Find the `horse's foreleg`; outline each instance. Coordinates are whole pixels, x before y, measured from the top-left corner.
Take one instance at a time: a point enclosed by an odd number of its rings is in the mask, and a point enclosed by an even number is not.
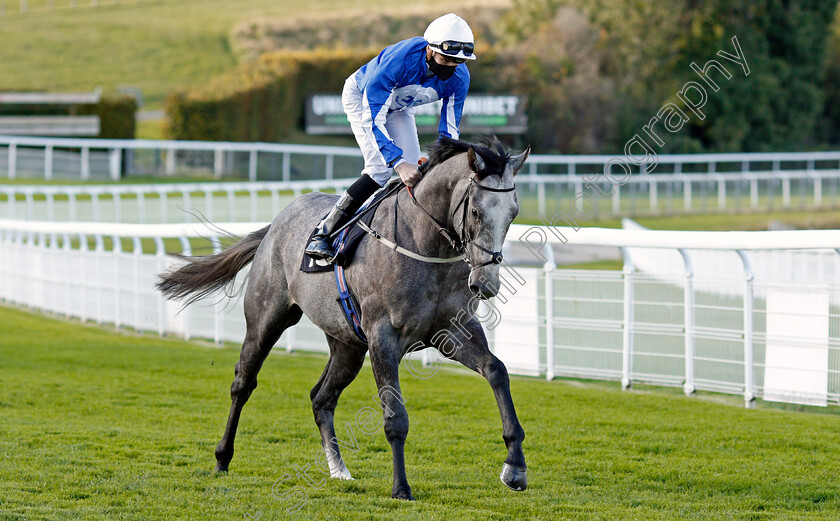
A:
[[[508,455],[504,463],[500,478],[505,485],[514,490],[521,491],[527,489],[527,470],[522,445],[525,434],[518,420],[510,392],[508,373],[504,364],[490,352],[483,330],[477,321],[473,321],[465,326],[470,335],[470,339],[463,339],[463,344],[452,353],[446,353],[453,359],[484,376],[492,388],[499,409],[503,427],[503,439],[508,450]]]
[[[393,477],[392,498],[414,500],[407,479],[405,467],[404,448],[409,428],[408,414],[404,405],[405,401],[401,394],[399,382],[399,366],[401,358],[401,352],[397,337],[390,328],[379,328],[370,338],[370,346],[371,362],[378,389],[379,399],[383,410],[384,426],[385,435],[392,448],[393,468]]]
[[[321,434],[323,446],[329,467],[331,477],[339,479],[353,479],[341,456],[334,426],[334,412],[341,393],[356,377],[364,362],[366,349],[342,343],[328,336],[327,339],[330,346],[330,359],[321,377],[310,393],[315,420]]]

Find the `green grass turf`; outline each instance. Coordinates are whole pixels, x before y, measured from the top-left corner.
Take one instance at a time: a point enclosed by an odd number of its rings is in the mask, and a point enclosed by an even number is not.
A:
[[[417,503],[390,500],[391,462],[389,447],[381,431],[370,436],[355,430],[359,449],[343,452],[355,482],[329,481],[318,490],[295,476],[294,466],[312,464],[320,442],[307,395],[326,361],[322,355],[271,355],[262,370],[259,386],[244,411],[230,474],[212,474],[213,454],[229,408],[228,390],[238,348],[215,349],[193,342],[113,332],[0,307],[0,519],[241,519],[261,513],[261,519],[564,519],[649,520],[771,519],[836,520],[840,505],[840,475],[836,472],[840,441],[840,420],[836,408],[798,413],[760,404],[757,411],[738,407],[739,398],[714,395],[686,398],[675,390],[641,389],[622,393],[617,384],[568,380],[552,382],[513,376],[512,393],[527,436],[524,446],[529,466],[530,489],[518,494],[504,488],[497,476],[506,453],[493,395],[483,378],[448,368],[423,381],[404,373],[402,383],[412,424],[407,445],[407,469]],[[370,405],[376,389],[368,366],[342,396],[337,414],[340,435],[359,409]],[[272,484],[287,474],[292,477],[279,487],[280,493],[300,484],[308,496],[304,507],[293,515],[284,511],[294,502],[273,499]]]
[[[31,13],[20,15],[11,7],[17,1],[7,0],[8,14],[0,18],[0,90],[92,91],[97,86],[112,90],[121,85],[132,85],[142,89],[147,108],[161,108],[166,95],[173,86],[204,82],[234,66],[237,60],[230,46],[229,35],[238,23],[267,18],[293,19],[299,17],[346,15],[355,16],[401,8],[384,0],[170,0],[105,2],[95,8],[59,9],[54,12],[44,11],[45,2],[34,0],[30,2]],[[422,5],[438,11],[451,4],[442,0],[428,0]],[[67,6],[70,0],[56,0],[56,6]],[[79,4],[90,6],[90,1],[80,0]]]

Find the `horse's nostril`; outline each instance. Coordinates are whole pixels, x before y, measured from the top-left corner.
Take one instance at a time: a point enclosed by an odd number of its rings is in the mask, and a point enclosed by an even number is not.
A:
[[[475,284],[470,284],[469,287],[470,292],[474,295],[479,295],[480,293],[480,288]]]

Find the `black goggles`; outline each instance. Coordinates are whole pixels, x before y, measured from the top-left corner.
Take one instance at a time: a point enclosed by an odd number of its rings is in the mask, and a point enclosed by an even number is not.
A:
[[[470,43],[453,41],[445,41],[435,46],[443,53],[449,55],[456,55],[463,50],[463,56],[469,56],[473,54],[474,50],[474,44]]]

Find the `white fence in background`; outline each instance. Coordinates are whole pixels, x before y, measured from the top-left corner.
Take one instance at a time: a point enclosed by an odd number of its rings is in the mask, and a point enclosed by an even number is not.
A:
[[[208,218],[233,222],[269,220],[295,197],[306,191],[339,191],[348,187],[354,178],[279,182],[228,182],[87,185],[0,185],[0,218],[31,220],[78,220],[98,222],[151,223],[197,222],[200,214]],[[681,174],[635,175],[622,187],[605,186],[604,190],[615,189],[615,195],[604,200],[605,209],[599,209],[600,216],[705,212],[733,212],[804,208],[840,207],[840,172],[787,171],[783,173],[757,172],[746,174]],[[520,216],[531,218],[564,214],[580,220],[571,210],[571,198],[584,189],[585,181],[578,176],[539,174],[519,174]]]
[[[598,214],[602,216],[774,210],[779,209],[840,207],[840,152],[660,155],[655,170],[643,164],[621,187],[610,185],[602,174],[604,165],[615,157],[603,155],[562,156],[558,155],[531,155],[519,182],[522,212],[530,216],[571,213],[570,204],[576,194],[588,190],[599,203]],[[194,176],[211,180],[238,180],[250,182],[283,182],[269,190],[293,190],[295,181],[336,181],[356,178],[362,167],[361,153],[357,148],[255,143],[37,138],[0,136],[0,175],[10,179],[37,178],[49,180],[104,181]],[[89,187],[105,197],[135,198],[139,192],[154,196],[159,187]],[[50,192],[51,188],[41,187],[16,192],[16,198],[25,198],[29,192],[45,198],[51,193],[64,198],[70,192]],[[586,185],[597,186],[602,194],[614,190],[611,196],[600,195]],[[224,184],[219,183],[218,192],[226,191]],[[0,204],[9,200],[7,196],[0,196]],[[595,184],[587,174],[598,177]]]
[[[531,227],[514,225],[508,237],[508,245],[519,242],[544,264],[542,268],[507,267],[501,296],[487,303],[481,314],[492,348],[514,374],[596,378],[683,387],[688,394],[700,389],[742,395],[748,407],[756,397],[810,404],[840,403],[840,253],[840,231],[753,232],[681,232]],[[217,231],[192,224],[148,225],[42,222],[0,220],[0,296],[4,301],[62,315],[146,331],[240,342],[245,332],[241,301],[201,303],[177,314],[178,306],[164,301],[153,289],[154,276],[170,264],[164,253],[164,240],[177,239],[188,253],[192,237],[208,237],[218,246]],[[636,271],[629,256],[624,271],[556,270],[548,243],[575,245],[676,250],[684,261],[683,272],[666,274]],[[834,255],[834,264],[822,280],[800,280],[783,273],[761,278],[752,262],[755,250],[786,250],[790,256]],[[726,273],[703,275],[691,253],[696,250],[726,250],[739,258],[740,268],[737,278]],[[322,334],[305,320],[282,336],[278,344],[288,349],[327,350]],[[258,223],[225,223],[218,226],[242,235],[263,225]],[[434,363],[437,357],[424,350],[423,361]]]
[[[269,221],[293,199],[308,191],[337,192],[348,187],[354,179],[323,181],[191,183],[172,183],[125,185],[30,185],[0,186],[0,218],[45,221],[80,221],[142,224],[199,222],[203,219],[230,222],[246,222]]]

